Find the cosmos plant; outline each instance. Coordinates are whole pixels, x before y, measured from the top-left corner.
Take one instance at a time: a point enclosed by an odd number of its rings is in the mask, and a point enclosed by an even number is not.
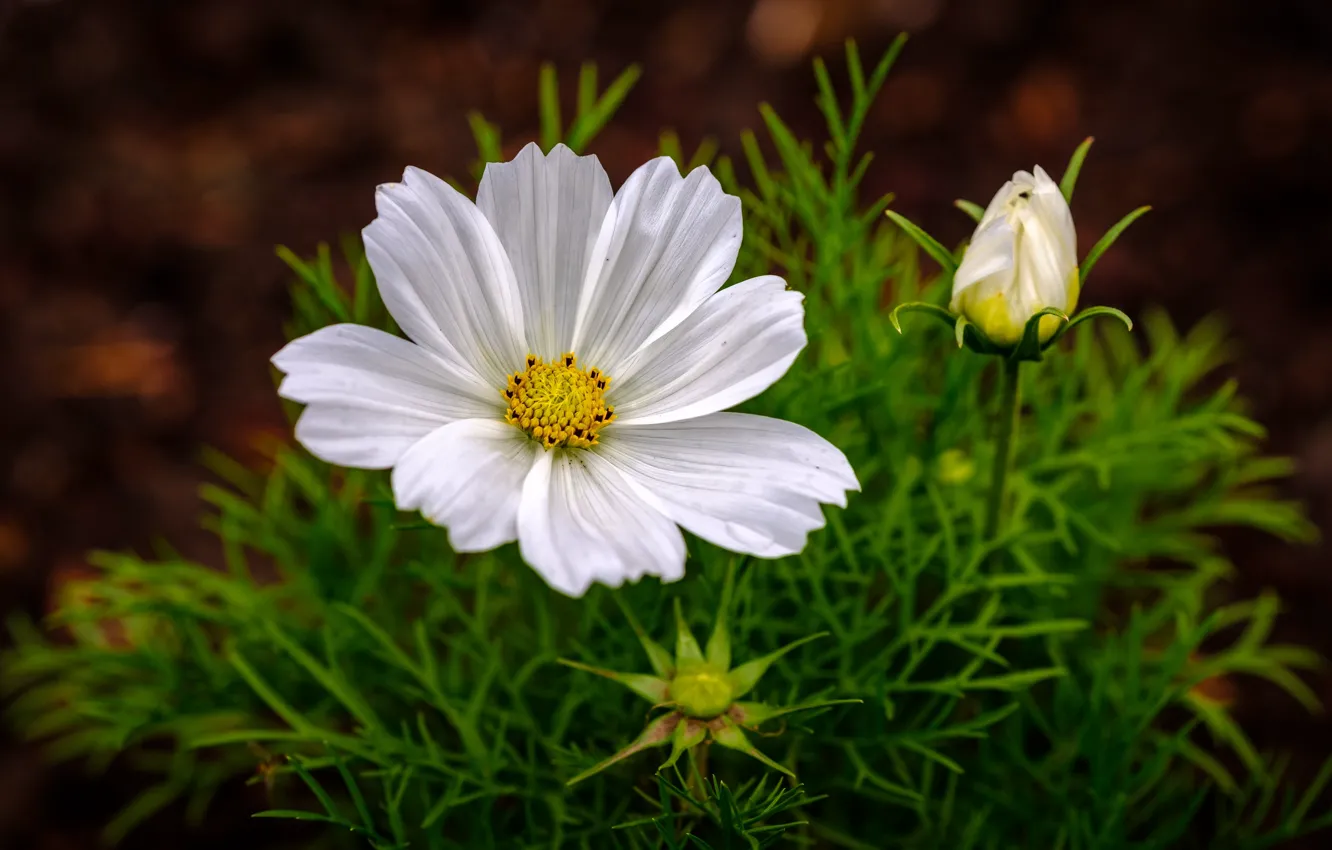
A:
[[[53,757],[131,766],[149,779],[101,836],[112,845],[149,818],[190,817],[217,831],[209,801],[226,788],[262,816],[327,826],[326,838],[379,850],[739,850],[783,846],[901,850],[1261,850],[1332,825],[1332,769],[1261,751],[1240,722],[1251,678],[1263,678],[1313,712],[1320,699],[1301,675],[1322,662],[1310,649],[1271,642],[1281,605],[1273,593],[1236,600],[1219,526],[1243,526],[1298,544],[1318,534],[1299,505],[1275,496],[1292,463],[1269,455],[1234,383],[1214,380],[1226,337],[1215,321],[1182,331],[1160,312],[1089,307],[1088,274],[1143,207],[1079,252],[1072,194],[1091,142],[1078,146],[1059,180],[1040,166],[1010,173],[987,206],[957,202],[975,223],[954,250],[863,189],[873,159],[858,140],[903,41],[870,66],[849,43],[843,71],[814,63],[826,138],[804,140],[766,105],[760,130],[688,150],[672,132],[616,191],[589,146],[634,85],[636,68],[600,88],[595,67],[581,69],[569,122],[553,67],[541,71],[539,138],[505,145],[495,124],[471,116],[480,162],[457,182],[414,168],[376,191],[376,217],[343,251],[279,252],[295,272],[289,342],[273,357],[296,439],[268,448],[258,469],[212,451],[204,495],[225,568],[192,562],[164,545],[157,556],[96,553],[96,575],[64,587],[47,623],[13,619],[0,669],[9,722]],[[715,610],[710,638],[700,646],[687,618]],[[653,639],[674,629],[673,653]]]

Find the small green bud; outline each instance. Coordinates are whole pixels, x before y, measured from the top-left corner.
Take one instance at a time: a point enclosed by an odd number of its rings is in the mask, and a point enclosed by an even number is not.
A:
[[[966,483],[975,475],[975,463],[966,453],[958,449],[948,449],[940,454],[937,460],[937,477],[941,483],[950,485]]]
[[[672,744],[672,750],[662,769],[675,764],[683,753],[710,741],[743,752],[772,768],[791,775],[789,770],[763,754],[748,741],[741,727],[754,728],[768,720],[799,711],[806,711],[857,700],[833,700],[779,708],[760,703],[735,701],[751,690],[772,664],[802,644],[828,633],[819,633],[795,641],[767,655],[731,668],[731,648],[726,616],[734,588],[733,564],[724,585],[721,606],[705,654],[689,630],[678,599],[675,604],[677,647],[674,660],[644,633],[628,610],[624,610],[658,676],[606,670],[567,659],[558,659],[564,665],[615,680],[656,705],[670,707],[672,711],[652,721],[638,738],[618,753],[577,775],[567,783],[572,785],[646,748]]]
[[[734,691],[725,670],[705,661],[701,662],[686,662],[681,665],[670,685],[669,697],[687,716],[697,718],[710,718],[721,714],[726,711],[733,701]]]

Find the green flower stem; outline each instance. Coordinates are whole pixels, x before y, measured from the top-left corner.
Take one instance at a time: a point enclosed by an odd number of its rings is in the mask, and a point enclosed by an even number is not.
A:
[[[1007,481],[1012,465],[1020,412],[1020,360],[1004,358],[998,391],[1000,402],[997,421],[998,439],[987,505],[984,538],[988,543],[998,535],[1006,493]]]
[[[707,779],[709,770],[708,755],[708,743],[696,745],[689,750],[690,762],[690,773],[687,788],[696,794],[696,799],[707,800]]]

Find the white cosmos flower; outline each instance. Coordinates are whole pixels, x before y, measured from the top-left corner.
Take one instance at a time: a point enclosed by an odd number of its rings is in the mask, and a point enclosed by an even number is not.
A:
[[[784,420],[722,411],[760,393],[784,374],[805,344],[802,297],[774,276],[757,277],[718,291],[733,269],[742,236],[740,203],[703,167],[683,178],[669,158],[656,159],[635,171],[616,195],[597,159],[557,146],[547,157],[531,144],[511,162],[487,166],[475,204],[433,175],[409,167],[402,182],[378,187],[377,217],[362,234],[383,302],[411,341],[352,323],[327,327],[287,344],[272,360],[285,375],[279,394],[307,405],[296,427],[296,438],[320,459],[350,467],[391,470],[395,502],[446,528],[457,551],[483,551],[517,539],[522,556],[557,590],[578,597],[595,581],[614,586],[649,575],[672,581],[684,575],[685,545],[679,526],[721,547],[766,558],[801,551],[809,532],[824,525],[821,503],[843,505],[858,481],[843,453],[812,431]]]
[[[1069,207],[1059,188],[1042,168],[1036,165],[1034,175],[1025,171],[1016,172],[991,200],[955,273],[951,309],[964,315],[997,344],[1013,345],[1020,341],[1026,322],[1039,311],[1051,306],[1068,314],[1076,308],[1079,287],[1075,229]],[[1060,320],[1050,315],[1041,321],[1041,339],[1045,342],[1057,328]]]

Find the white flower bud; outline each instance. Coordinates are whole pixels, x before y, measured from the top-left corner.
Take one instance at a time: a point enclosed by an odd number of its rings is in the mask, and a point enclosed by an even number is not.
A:
[[[963,315],[998,345],[1015,345],[1020,341],[1026,322],[1040,310],[1052,307],[1069,314],[1075,309],[1079,293],[1075,230],[1069,206],[1055,183],[1039,165],[1033,174],[1021,170],[995,194],[977,227],[954,278],[951,310]],[[1059,327],[1059,319],[1049,315],[1041,320],[1041,342],[1047,341]]]

